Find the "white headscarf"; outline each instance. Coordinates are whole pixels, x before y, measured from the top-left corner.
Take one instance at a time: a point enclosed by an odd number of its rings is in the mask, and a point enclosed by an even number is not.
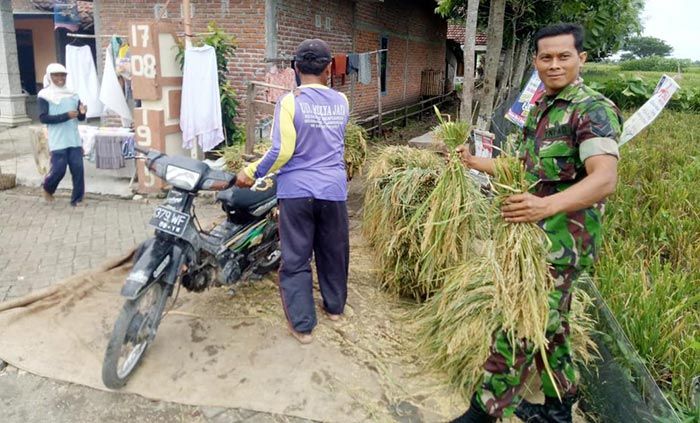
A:
[[[46,73],[43,79],[44,88],[38,93],[38,97],[55,104],[59,104],[62,99],[76,95],[76,93],[68,89],[65,84],[61,87],[56,86],[51,80],[50,75],[54,73],[63,73],[67,74],[67,70],[63,65],[56,63],[52,63],[47,66]]]

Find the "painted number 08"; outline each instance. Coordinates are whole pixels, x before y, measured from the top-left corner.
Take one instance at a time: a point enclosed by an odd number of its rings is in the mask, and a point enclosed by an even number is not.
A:
[[[131,60],[132,74],[136,76],[141,76],[146,78],[153,79],[156,77],[156,60],[154,54],[146,54],[144,55],[132,55]]]

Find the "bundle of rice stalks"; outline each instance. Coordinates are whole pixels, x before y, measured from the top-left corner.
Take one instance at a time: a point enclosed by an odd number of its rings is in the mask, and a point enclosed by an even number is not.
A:
[[[244,159],[245,144],[243,142],[222,148],[219,152],[220,156],[224,157],[226,169],[231,172],[238,172],[251,161]],[[271,146],[271,140],[263,139],[254,144],[254,156],[258,158],[263,156]]]
[[[403,220],[398,217],[412,215],[417,207],[427,198],[443,168],[444,164],[437,155],[431,152],[403,146],[391,146],[381,149],[371,163],[366,172],[367,182],[363,212],[363,231],[371,245],[377,249],[381,246],[374,240],[379,236],[378,231],[389,232],[386,227],[397,228],[397,224],[406,223],[411,219]]]
[[[407,234],[417,234],[419,243],[413,244],[416,249],[414,255],[420,255],[420,260],[415,264],[418,278],[403,290],[414,298],[420,300],[427,298],[443,285],[444,271],[466,261],[471,256],[475,255],[475,241],[485,239],[489,233],[487,213],[488,203],[473,180],[465,175],[465,169],[456,156],[450,155],[446,168],[440,177],[430,195],[414,215],[406,229]]]
[[[438,140],[442,141],[449,149],[451,151],[466,141],[469,135],[470,126],[467,121],[445,121],[442,116],[438,108],[434,105],[434,110],[440,123],[434,130]]]
[[[495,249],[489,248],[483,256],[473,257],[467,262],[448,271],[443,288],[411,315],[415,328],[417,349],[420,353],[426,371],[436,371],[444,375],[452,385],[467,401],[483,379],[485,362],[490,354],[490,348],[494,334],[501,329],[501,322],[508,311],[497,308],[497,287],[495,283],[498,268]],[[597,348],[591,337],[594,323],[587,311],[592,305],[592,300],[584,290],[574,289],[570,317],[572,354],[577,365],[589,364],[597,354]]]
[[[351,121],[346,125],[345,140],[345,149],[344,158],[348,180],[352,179],[354,175],[360,171],[366,160],[367,154],[367,143],[368,135],[365,129]]]
[[[501,311],[501,327],[507,334],[513,345],[521,338],[527,338],[541,354],[547,371],[551,375],[551,370],[546,359],[546,332],[548,317],[548,293],[553,289],[554,283],[546,260],[549,248],[549,241],[543,230],[533,223],[509,223],[500,217],[500,208],[507,197],[528,191],[529,185],[525,177],[526,173],[522,161],[513,157],[502,156],[494,160],[494,175],[493,188],[496,195],[494,215],[493,235],[496,260],[498,264],[497,270],[494,274],[495,296],[495,308]]]
[[[419,240],[420,234],[410,232],[421,226],[408,227],[418,208],[424,204],[434,188],[445,166],[443,161],[432,152],[406,147],[394,147],[383,148],[367,170],[367,185],[363,213],[363,231],[368,242],[379,255],[380,280],[384,288],[393,293],[401,295],[405,294],[405,287],[413,283],[417,278],[416,264],[420,259],[419,249],[415,247]]]
[[[425,361],[426,368],[444,374],[452,385],[466,398],[471,395],[483,376],[483,365],[490,353],[491,336],[500,328],[494,307],[495,287],[493,283],[494,278],[495,258],[491,249],[486,257],[475,257],[463,264],[448,271],[444,280],[444,286],[419,309],[413,319],[416,325],[417,347]]]

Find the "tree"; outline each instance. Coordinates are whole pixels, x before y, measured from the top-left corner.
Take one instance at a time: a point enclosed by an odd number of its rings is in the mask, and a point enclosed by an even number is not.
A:
[[[493,113],[493,108],[496,92],[496,81],[501,52],[503,44],[505,11],[506,0],[491,0],[487,34],[487,44],[486,61],[484,73],[484,86],[478,113],[477,127],[486,130],[490,128],[491,117]]]
[[[668,56],[672,53],[673,47],[668,44],[663,40],[658,38],[647,36],[639,36],[627,40],[624,45],[624,50],[628,51],[637,57],[640,58],[652,56],[659,56],[663,57]]]
[[[530,40],[532,36],[538,29],[556,22],[573,22],[580,23],[586,31],[585,47],[590,60],[601,60],[620,50],[624,40],[634,35],[638,35],[641,30],[640,14],[644,5],[644,0],[492,0],[488,2],[482,1],[479,11],[480,22],[485,22],[485,16],[489,15],[487,55],[493,60],[487,59],[484,83],[484,92],[481,99],[480,123],[489,122],[497,92],[495,88],[495,73],[498,68],[498,62],[504,43],[508,47],[507,62],[514,70],[504,69],[505,84],[500,87],[501,99],[511,89],[519,88],[531,49]],[[468,4],[466,0],[439,0],[436,11],[447,18],[461,20],[465,19]],[[509,30],[504,34],[504,15],[510,24]]]
[[[467,6],[465,24],[464,57],[464,72],[462,96],[462,100],[460,113],[461,119],[470,123],[472,122],[472,105],[474,93],[475,57],[476,31],[478,16],[479,0],[469,0]]]

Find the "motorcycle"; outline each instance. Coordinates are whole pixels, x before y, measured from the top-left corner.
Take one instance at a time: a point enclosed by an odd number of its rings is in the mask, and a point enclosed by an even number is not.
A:
[[[149,345],[153,342],[167,303],[178,283],[188,291],[199,292],[214,286],[232,286],[243,280],[255,280],[278,268],[281,257],[277,225],[276,179],[274,175],[259,179],[251,189],[241,189],[234,186],[235,175],[211,169],[203,162],[180,156],[170,157],[160,152],[136,149],[145,156],[146,165],[154,174],[168,183],[171,187],[163,204],[156,207],[149,224],[155,228],[154,236],[140,245],[134,255],[134,264],[120,292],[126,300],[116,321],[106,350],[102,368],[103,383],[109,388],[116,389],[123,387],[142,359]],[[198,193],[206,190],[215,191],[227,218],[209,232],[202,229],[195,215],[194,200]]]

